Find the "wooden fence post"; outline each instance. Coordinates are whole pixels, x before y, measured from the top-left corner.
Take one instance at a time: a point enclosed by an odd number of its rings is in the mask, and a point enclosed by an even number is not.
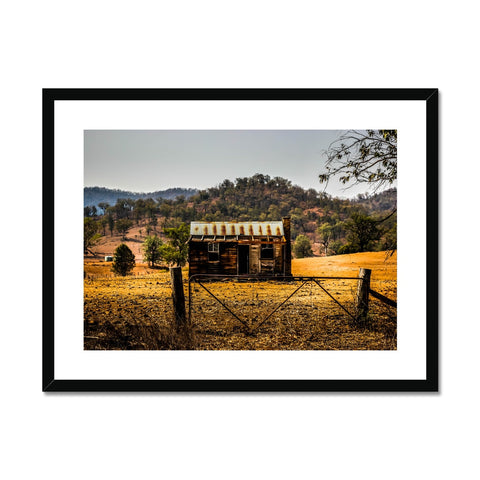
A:
[[[359,277],[360,279],[358,283],[357,292],[356,306],[357,310],[357,321],[365,321],[368,315],[369,303],[370,280],[371,274],[371,270],[369,269],[360,268]]]
[[[186,323],[185,294],[184,296],[182,273],[181,267],[170,267],[170,271],[172,291],[173,308],[174,312],[176,325],[177,329],[185,325]]]

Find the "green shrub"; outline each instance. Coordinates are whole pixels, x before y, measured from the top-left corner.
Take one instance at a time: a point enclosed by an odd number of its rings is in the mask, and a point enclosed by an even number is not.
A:
[[[122,276],[126,276],[135,266],[135,257],[133,253],[127,245],[122,243],[116,249],[114,253],[114,258],[112,267],[112,271]]]

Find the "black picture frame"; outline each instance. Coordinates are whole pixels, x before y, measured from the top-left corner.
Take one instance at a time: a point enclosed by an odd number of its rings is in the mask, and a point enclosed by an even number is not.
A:
[[[438,392],[439,386],[438,331],[438,89],[424,89],[43,89],[43,96],[43,368],[42,391],[47,392]],[[337,379],[322,379],[314,380],[292,379],[235,380],[231,379],[212,380],[118,379],[58,379],[55,375],[55,342],[54,289],[55,281],[53,257],[55,246],[51,238],[56,224],[50,207],[56,203],[53,182],[55,175],[54,159],[55,151],[55,102],[64,100],[71,101],[129,101],[202,100],[267,101],[271,100],[290,101],[424,101],[426,111],[426,166],[428,173],[425,189],[427,212],[426,273],[426,379]]]

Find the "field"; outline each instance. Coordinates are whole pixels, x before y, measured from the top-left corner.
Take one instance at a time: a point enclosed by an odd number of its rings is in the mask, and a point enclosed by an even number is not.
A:
[[[370,297],[370,315],[361,326],[353,320],[355,313],[354,297],[358,282],[354,280],[322,280],[321,284],[343,307],[339,305],[315,283],[267,281],[257,282],[209,282],[202,285],[191,282],[191,321],[187,328],[177,333],[174,322],[169,271],[149,269],[146,265],[138,264],[132,274],[126,277],[112,276],[109,263],[90,261],[85,263],[84,298],[84,349],[188,349],[211,350],[315,350],[319,349],[366,350],[396,350],[396,310]],[[292,274],[298,276],[328,276],[357,277],[360,267],[372,269],[371,288],[396,301],[396,255],[386,260],[385,251],[329,257],[319,257],[292,260]],[[184,285],[188,311],[188,270],[184,268]],[[223,302],[238,318],[229,313],[211,294]],[[279,305],[298,289],[284,305]]]

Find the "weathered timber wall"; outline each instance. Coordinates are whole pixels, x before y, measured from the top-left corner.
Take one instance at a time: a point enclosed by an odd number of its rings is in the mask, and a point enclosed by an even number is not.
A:
[[[220,255],[221,273],[227,275],[237,275],[237,243],[225,243],[220,243]]]
[[[189,275],[204,274],[208,274],[208,244],[201,242],[189,242]]]
[[[236,243],[230,242],[219,242],[219,262],[210,262],[208,252],[208,242],[190,242],[189,247],[189,275],[202,274],[212,274],[237,275],[237,247]]]
[[[277,274],[283,274],[283,251],[282,244],[274,244],[274,272]]]
[[[219,261],[215,262],[209,261],[208,246],[208,242],[194,241],[189,242],[189,275],[202,274],[238,275],[238,242],[217,242],[219,245]],[[261,242],[249,241],[241,241],[240,244],[249,245],[249,273],[252,274],[280,275],[284,274],[284,268],[286,263],[288,266],[285,274],[290,274],[290,263],[285,261],[286,251],[287,249],[285,243],[275,242],[273,250],[273,259],[261,259]]]

